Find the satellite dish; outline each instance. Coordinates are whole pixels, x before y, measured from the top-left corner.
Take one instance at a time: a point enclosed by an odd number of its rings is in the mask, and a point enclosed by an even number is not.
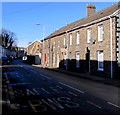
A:
[[[90,43],[94,44],[96,40],[92,38],[88,41],[90,41]]]

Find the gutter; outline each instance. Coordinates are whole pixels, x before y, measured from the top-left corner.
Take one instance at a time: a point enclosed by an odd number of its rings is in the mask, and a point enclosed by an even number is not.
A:
[[[71,31],[84,27],[88,26],[92,24],[97,23],[101,21],[109,19],[110,17],[114,17],[115,16],[119,13],[120,13],[120,9],[118,9],[118,10],[114,12],[114,13],[110,15],[99,19],[86,24],[76,27],[69,30],[68,31],[68,32]],[[75,25],[77,26],[77,24]],[[78,24],[79,24],[79,23],[78,22]]]
[[[109,19],[110,17],[114,17],[116,15],[110,15],[108,16],[107,16],[98,20],[96,20],[92,22],[86,24],[73,28],[67,31],[69,31],[69,32],[77,29],[91,25],[105,20]]]
[[[58,34],[51,37],[45,39],[45,40],[58,36],[63,34],[67,32],[66,31],[68,32],[73,31],[80,28],[88,26],[92,24],[97,23],[101,21],[109,19],[111,17],[117,16],[115,15],[119,13],[120,13],[120,9],[119,9],[112,14],[105,17],[99,19],[86,24],[84,24],[80,26],[70,29]],[[78,23],[79,24],[78,22],[76,25],[76,27]]]

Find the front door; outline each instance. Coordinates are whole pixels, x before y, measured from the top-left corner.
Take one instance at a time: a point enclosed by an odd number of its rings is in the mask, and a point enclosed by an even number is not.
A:
[[[86,72],[90,72],[90,52],[87,52],[86,55]]]

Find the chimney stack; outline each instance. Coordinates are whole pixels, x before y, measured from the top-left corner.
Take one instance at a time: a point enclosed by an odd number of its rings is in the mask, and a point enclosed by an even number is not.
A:
[[[87,4],[86,7],[86,15],[87,17],[95,13],[96,11],[96,9],[95,5],[91,4]]]

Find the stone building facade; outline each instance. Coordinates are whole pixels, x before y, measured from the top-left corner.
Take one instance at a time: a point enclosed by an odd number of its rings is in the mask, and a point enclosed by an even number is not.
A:
[[[35,41],[31,43],[27,46],[27,55],[39,55],[40,59],[41,58],[42,48],[42,43],[38,40]]]
[[[86,6],[86,17],[65,26],[61,28],[45,38],[43,41],[44,51],[42,55],[43,55],[43,62],[42,64],[47,67],[56,68],[61,68],[72,71],[83,72],[102,76],[107,77],[113,78],[113,77],[118,75],[120,64],[120,3],[116,3],[118,4],[113,4],[113,5],[98,12],[95,12],[96,7],[95,6],[90,4]]]

